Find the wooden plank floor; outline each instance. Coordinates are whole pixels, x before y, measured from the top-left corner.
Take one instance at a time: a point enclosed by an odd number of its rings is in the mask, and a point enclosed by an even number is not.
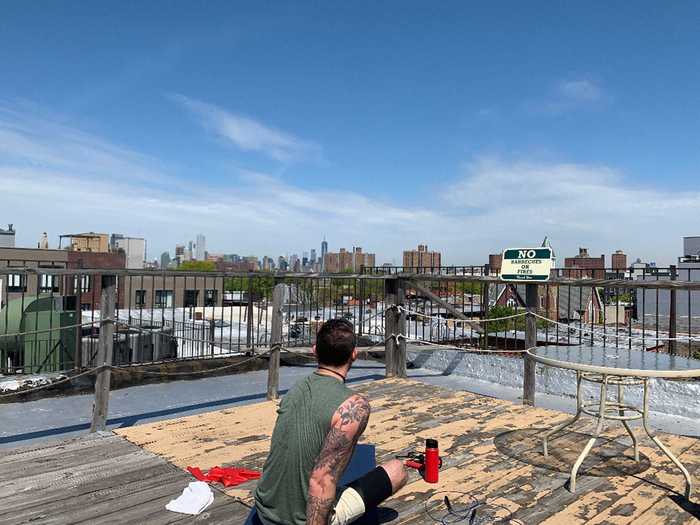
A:
[[[0,453],[0,523],[14,524],[152,524],[156,525],[197,523],[216,524],[244,523],[248,508],[216,489],[214,503],[203,513],[196,517],[165,511],[165,505],[172,499],[178,496],[192,479],[190,475],[159,457],[112,433],[100,433],[58,442],[52,442]]]
[[[569,415],[545,409],[526,407],[506,401],[440,388],[409,380],[381,380],[354,387],[371,398],[372,416],[362,441],[377,445],[378,462],[421,447],[426,438],[438,438],[444,459],[439,485],[428,485],[413,472],[409,485],[384,505],[395,512],[391,524],[433,524],[443,511],[445,490],[457,504],[471,496],[483,501],[496,517],[512,516],[512,523],[579,524],[698,523],[699,507],[676,497],[683,490],[683,477],[664,456],[644,438],[641,442],[642,461],[637,465],[631,456],[630,442],[623,429],[611,423],[606,434],[610,441],[594,450],[583,466],[575,496],[566,489],[570,467],[583,446],[593,425],[590,419],[578,423],[573,431],[556,440],[548,460],[542,456],[540,438],[542,429],[567,419]],[[275,418],[276,402],[254,404],[118,430],[120,435],[184,469],[188,465],[208,468],[216,465],[261,468],[265,459]],[[663,434],[662,439],[682,460],[700,484],[700,443],[697,439]],[[256,482],[250,482],[227,492],[248,502]]]

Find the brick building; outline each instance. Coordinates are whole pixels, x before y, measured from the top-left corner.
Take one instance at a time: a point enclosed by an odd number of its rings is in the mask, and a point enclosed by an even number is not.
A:
[[[81,310],[96,310],[100,308],[101,287],[102,279],[100,274],[89,275],[77,273],[67,278],[65,285],[66,295],[76,295],[78,304]],[[126,269],[126,256],[124,251],[103,253],[72,251],[67,251],[67,269]],[[118,286],[116,302],[121,307],[124,303],[124,288]]]
[[[37,274],[13,273],[0,276],[0,290],[3,305],[10,300],[43,294],[66,295],[76,295],[77,305],[82,309],[98,309],[100,304],[101,286],[101,276],[97,274],[89,275],[79,271],[83,269],[125,269],[125,253],[103,253],[49,249],[15,248],[0,248],[0,268],[36,269]],[[49,269],[75,269],[75,274],[55,275],[40,272],[42,268]],[[123,295],[119,294],[117,298],[118,303],[122,304]]]
[[[436,251],[429,251],[427,245],[418,245],[417,250],[407,250],[403,252],[403,266],[406,271],[415,270],[413,271],[422,272],[435,268],[439,268],[441,265],[441,253]]]
[[[258,262],[256,261],[242,259],[236,262],[223,260],[217,261],[215,263],[216,270],[220,272],[253,272],[258,270]]]
[[[348,252],[346,249],[342,248],[337,252],[329,252],[325,254],[323,266],[326,273],[338,273],[351,271],[354,272],[359,272],[363,266],[368,267],[374,267],[376,262],[376,257],[374,253],[367,253],[363,252],[361,247],[354,247],[352,252]]]
[[[548,318],[561,322],[581,322],[585,324],[600,324],[602,317],[603,301],[597,288],[586,286],[582,287],[570,286],[538,286],[538,300],[537,311]],[[526,307],[526,285],[522,284],[509,283],[504,285],[491,286],[489,290],[489,302],[491,306],[496,305],[522,309]]]
[[[122,309],[138,310],[142,308],[146,309],[207,307],[222,306],[225,278],[221,276],[188,276],[184,271],[182,275],[149,275],[145,272],[141,275],[126,279],[123,284],[123,296],[125,300]],[[134,313],[135,318],[140,314]]]
[[[617,250],[611,257],[612,269],[617,272],[622,272],[626,271],[627,267],[627,255],[621,250]]]
[[[605,255],[598,257],[589,257],[587,248],[579,248],[579,253],[577,256],[565,258],[565,267],[563,271],[563,276],[573,278],[589,278],[604,279],[606,275],[605,268]]]

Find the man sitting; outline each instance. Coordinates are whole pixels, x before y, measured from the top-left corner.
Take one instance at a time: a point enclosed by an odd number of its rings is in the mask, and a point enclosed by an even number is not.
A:
[[[317,335],[317,341],[313,349],[318,361],[318,369],[295,385],[284,397],[278,410],[278,416],[272,437],[270,452],[263,468],[263,474],[254,496],[259,521],[264,525],[344,525],[354,521],[404,486],[407,479],[406,469],[400,460],[388,461],[345,487],[338,487],[338,483],[353,453],[356,443],[366,427],[370,414],[370,404],[364,396],[356,394],[345,386],[345,378],[357,355],[353,325],[344,319],[333,319],[324,323]]]

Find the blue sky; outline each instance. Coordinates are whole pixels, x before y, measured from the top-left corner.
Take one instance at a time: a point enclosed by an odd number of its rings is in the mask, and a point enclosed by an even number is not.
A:
[[[584,244],[594,255],[622,248],[632,256],[668,262],[680,253],[682,235],[699,235],[700,88],[700,7],[692,3],[590,3],[344,2],[302,3],[220,2],[6,2],[0,24],[0,180],[4,180],[0,221],[17,225],[19,244],[32,245],[43,230],[53,239],[70,230],[116,231],[148,238],[151,256],[205,232],[210,251],[274,256],[317,247],[324,234],[332,247],[359,245],[378,254],[380,261],[399,261],[401,250],[424,241],[443,251],[447,263],[484,263],[488,254],[511,245],[530,245],[548,234],[559,254],[568,255]]]

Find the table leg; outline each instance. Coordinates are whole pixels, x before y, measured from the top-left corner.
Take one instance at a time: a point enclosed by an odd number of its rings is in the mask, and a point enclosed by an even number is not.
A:
[[[639,457],[638,442],[637,438],[631,429],[627,421],[623,420],[621,422],[632,439],[634,451],[634,458],[636,462],[639,462]],[[618,403],[623,406],[624,400],[623,387],[622,383],[618,383]],[[619,415],[625,417],[625,410],[622,408],[619,409]]]
[[[594,437],[590,438],[583,450],[574,464],[571,471],[570,485],[569,486],[570,492],[575,493],[577,473],[581,465],[590,451],[598,437],[600,436],[605,418],[605,414],[607,394],[607,385],[608,377],[604,375],[601,382],[600,401],[600,405],[598,417],[598,423],[595,430]]]
[[[582,373],[577,371],[577,390],[576,394],[577,404],[577,411],[574,417],[566,422],[555,427],[544,434],[543,443],[543,449],[544,457],[548,458],[548,440],[556,434],[575,423],[580,418],[582,411],[582,403],[581,393]]]
[[[644,381],[643,408],[643,426],[645,431],[649,437],[666,456],[680,469],[684,476],[686,481],[685,497],[689,500],[693,490],[692,479],[689,473],[682,463],[675,456],[657,437],[653,435],[648,426],[648,381],[646,378]]]

